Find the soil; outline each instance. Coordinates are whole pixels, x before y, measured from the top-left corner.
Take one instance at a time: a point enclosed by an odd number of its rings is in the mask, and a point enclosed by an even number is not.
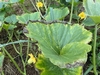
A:
[[[4,71],[5,75],[23,75],[21,74],[20,74],[18,70],[17,70],[15,66],[11,61],[7,55],[5,55],[5,57],[2,70]],[[23,69],[22,65],[23,67],[20,56],[16,53],[13,46],[11,45],[9,45],[5,47],[12,57],[14,57],[14,59],[17,63],[21,69],[22,71]],[[27,75],[39,75],[35,68],[33,64],[29,65],[26,66]],[[8,33],[4,30],[3,29],[1,33],[0,31],[0,44],[3,44],[7,42],[8,40],[8,34],[5,33]],[[27,43],[24,43],[23,48],[22,52],[23,50],[23,58],[26,58],[26,55]],[[28,38],[23,34],[20,35],[20,39],[24,40],[22,39],[26,40]],[[36,50],[33,52],[38,51],[37,45],[34,44],[36,43],[32,43],[32,49],[35,47]],[[20,46],[18,44],[14,45],[18,48]],[[14,41],[16,41],[16,38],[13,36]],[[32,53],[31,50],[30,52]]]

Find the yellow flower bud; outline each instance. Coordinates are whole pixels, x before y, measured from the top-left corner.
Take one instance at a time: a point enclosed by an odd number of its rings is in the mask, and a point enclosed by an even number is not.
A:
[[[82,19],[86,18],[86,14],[83,12],[81,12],[78,16]]]
[[[33,55],[32,53],[27,55],[31,56],[30,57],[28,61],[28,64],[34,63],[32,64],[36,63],[36,59]]]
[[[38,8],[43,7],[43,3],[41,2],[37,2],[36,5]]]

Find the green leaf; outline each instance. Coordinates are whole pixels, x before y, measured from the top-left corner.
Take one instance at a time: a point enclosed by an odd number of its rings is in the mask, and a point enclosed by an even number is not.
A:
[[[12,14],[11,16],[6,17],[4,21],[6,21],[8,23],[14,24],[19,20],[16,19],[16,15]]]
[[[82,24],[85,26],[94,26],[95,24],[93,20],[90,18],[88,17],[84,20],[83,20]]]
[[[100,66],[100,51],[97,55],[97,57],[96,61],[98,66]]]
[[[20,3],[22,3],[26,0],[20,0]]]
[[[26,23],[30,20],[34,21],[35,20],[40,20],[40,13],[38,12],[34,12],[36,13],[27,13],[20,15],[22,16],[17,16],[17,18],[19,22],[19,23],[28,24]]]
[[[59,66],[60,67],[64,67],[69,63],[75,63],[76,61],[80,63],[85,63],[86,61],[87,55],[87,51],[88,53],[91,49],[91,46],[88,45],[83,43],[79,43],[75,42],[76,43],[72,43],[65,45],[67,46],[64,46],[60,52],[60,54],[52,54],[50,52],[48,53],[50,54],[52,55],[49,55],[46,53],[47,54],[43,54],[47,57],[49,56],[52,63]],[[81,62],[77,61],[81,59]]]
[[[21,1],[19,0],[10,0],[10,3],[15,3]]]
[[[64,73],[64,75],[82,75],[82,66],[77,67],[73,68],[63,69]]]
[[[3,21],[5,16],[5,12],[0,12],[0,21]]]
[[[49,59],[44,57],[43,55],[39,55],[37,61],[35,65],[37,69],[38,68],[40,71],[41,69],[41,74],[39,75],[81,75],[82,71],[82,67],[80,66],[81,67],[69,68],[60,68],[52,63],[51,63]]]
[[[12,30],[17,27],[17,26],[9,24],[3,24],[3,28],[6,30]]]
[[[38,41],[39,43],[39,47],[41,48],[42,52],[43,53],[45,57],[49,58],[52,63],[57,65],[61,67],[62,67],[67,64],[70,63],[72,63],[78,60],[82,59],[87,58],[87,52],[89,52],[91,48],[92,47],[86,44],[90,42],[92,36],[91,32],[88,31],[84,29],[85,28],[81,26],[77,24],[76,24],[72,26],[62,24],[58,23],[53,24],[49,25],[47,25],[39,23],[29,23],[29,26],[28,24],[27,28],[29,32],[29,34],[25,34],[29,37]],[[61,65],[62,64],[64,65]]]
[[[42,71],[41,74],[42,75],[63,75],[63,71],[57,66],[51,63],[50,60],[44,57],[42,56],[44,55],[39,55],[37,62],[35,66],[36,66],[36,68],[40,69]]]
[[[49,12],[46,14],[45,19],[48,21],[53,21],[62,19],[68,15],[69,14],[69,10],[66,6],[66,8],[58,8],[60,9],[56,8],[52,9],[54,8],[50,8]]]
[[[6,3],[4,2],[0,2],[0,9],[2,9],[4,4]]]
[[[4,56],[0,51],[0,71],[1,73],[3,63],[4,57]]]
[[[93,20],[95,23],[100,23],[100,19],[99,21],[100,17],[100,13],[99,11],[100,5],[100,0],[94,0],[96,1],[92,0],[83,0],[83,4],[86,12],[88,16],[90,16]]]
[[[30,13],[30,20],[33,20],[31,21],[36,20],[40,20],[40,13],[38,12],[34,12],[36,13]]]

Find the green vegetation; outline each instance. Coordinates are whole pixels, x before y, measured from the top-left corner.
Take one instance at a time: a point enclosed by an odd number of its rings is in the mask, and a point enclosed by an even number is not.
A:
[[[34,75],[86,75],[93,75],[99,75],[100,73],[100,68],[99,70],[100,64],[100,50],[99,52],[100,44],[100,34],[98,34],[100,25],[99,27],[100,22],[99,17],[100,19],[100,14],[99,10],[100,4],[100,0],[82,0],[84,1],[78,0],[37,0],[39,1],[33,0],[26,1],[24,0],[2,0],[0,3],[0,40],[0,75],[5,75],[7,74],[5,69],[4,68],[4,67],[6,63],[7,62],[15,67],[17,71],[18,75],[32,75],[34,74],[30,72],[35,69],[35,71]],[[3,38],[4,34],[6,36],[6,40]],[[35,67],[31,69],[28,69],[32,66],[32,67]],[[9,50],[9,48],[11,49],[13,50]],[[86,65],[85,67],[83,66]]]

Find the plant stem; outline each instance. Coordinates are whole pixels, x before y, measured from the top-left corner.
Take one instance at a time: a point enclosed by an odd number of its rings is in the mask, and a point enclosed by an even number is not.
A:
[[[93,65],[90,65],[88,69],[87,69],[85,73],[84,71],[84,75],[88,75],[89,72],[93,69]]]
[[[22,47],[24,46],[21,43],[18,44],[20,45],[20,51],[19,54],[21,58],[22,64],[23,64],[23,68],[24,68],[24,75],[26,75],[26,63],[24,62],[24,59],[23,59],[23,52],[22,52]],[[16,33],[15,36],[17,40],[19,40],[20,34],[17,36]],[[18,36],[19,36],[19,37]]]
[[[24,75],[24,74],[19,67],[13,58],[4,47],[2,48],[4,51],[8,56],[14,64],[18,70],[22,75]]]
[[[30,48],[30,42],[28,42],[27,45],[27,51],[26,55],[25,64],[27,63],[28,56]],[[30,40],[30,38],[27,39]]]
[[[35,9],[37,12],[38,10],[34,4],[32,0],[29,0]]]
[[[22,46],[23,45],[19,43],[20,47],[20,54],[18,55],[20,55],[23,66],[24,70],[24,75],[26,75],[26,68],[24,67],[26,67],[23,57]]]
[[[74,2],[74,0],[72,0],[71,9],[70,17],[69,22],[70,25],[72,21],[73,10]]]
[[[45,0],[42,0],[43,3],[46,11],[47,11],[47,7],[44,1]]]
[[[94,36],[93,49],[93,70],[95,75],[98,75],[96,68],[96,46],[97,34],[97,25],[95,25]]]
[[[14,30],[12,33],[12,36],[9,32],[8,30],[7,32],[9,36],[8,39],[9,37],[9,41],[10,39],[12,43],[13,42],[12,38]],[[12,44],[14,48],[14,50],[17,51],[15,52],[19,54],[19,52],[15,46],[16,45]]]

